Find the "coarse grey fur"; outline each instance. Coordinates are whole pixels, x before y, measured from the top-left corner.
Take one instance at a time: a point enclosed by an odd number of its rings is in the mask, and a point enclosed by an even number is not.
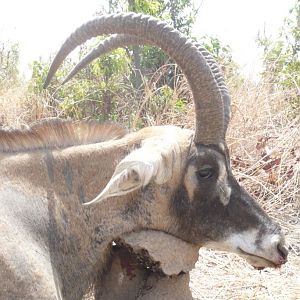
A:
[[[93,136],[86,140],[86,126],[73,132],[81,135],[80,139],[93,143],[84,145],[78,137],[78,143],[83,145],[68,146],[56,144],[56,138],[60,143],[64,133],[68,134],[74,124],[70,122],[49,122],[40,126],[47,129],[36,134],[52,136],[52,144],[47,143],[43,149],[32,143],[32,131],[18,132],[19,135],[23,134],[23,143],[21,151],[17,141],[11,144],[10,153],[6,147],[0,155],[1,165],[0,196],[1,238],[0,299],[70,299],[80,299],[93,282],[95,276],[105,268],[112,240],[125,233],[146,228],[151,228],[168,232],[173,223],[171,215],[168,218],[169,204],[165,199],[173,189],[171,181],[157,189],[155,183],[148,185],[146,193],[144,189],[105,201],[98,205],[88,207],[81,205],[96,196],[107,184],[120,160],[134,149],[142,150],[141,143],[149,140],[152,153],[152,143],[157,137],[159,141],[172,132],[181,140],[180,136],[189,143],[193,135],[192,132],[174,127],[147,128],[139,132],[121,136],[120,128],[109,125],[112,140],[105,141],[101,134],[104,130],[106,139],[109,135],[106,125],[100,126]],[[96,135],[101,143],[94,143]],[[7,141],[9,136],[6,131],[4,137]],[[55,137],[56,132],[60,132],[60,136]],[[157,221],[162,225],[157,227]],[[181,151],[180,156],[186,154]],[[164,163],[171,163],[168,159]],[[162,198],[158,202],[155,198]]]
[[[224,137],[224,100],[208,64],[195,46],[175,31],[164,24],[147,17],[132,14],[103,17],[87,24],[77,30],[58,53],[58,61],[62,60],[74,46],[97,34],[102,27],[109,33],[125,33],[143,35],[171,53],[189,80],[196,105],[196,132],[172,126],[150,127],[129,134],[119,126],[64,122],[50,122],[35,126],[29,130],[12,132],[0,131],[0,231],[0,299],[81,299],[95,279],[95,275],[105,271],[113,240],[127,233],[150,229],[164,232],[199,247],[204,246],[235,252],[243,256],[255,267],[276,267],[286,262],[287,254],[283,235],[279,226],[272,221],[249,194],[241,187],[232,174],[228,152]],[[181,41],[179,50],[185,53],[184,59],[175,51],[169,51],[163,43],[175,44],[173,38]],[[189,58],[189,53],[194,64],[182,66]],[[163,32],[162,36],[155,36],[156,31]],[[208,124],[201,122],[202,116]],[[201,86],[205,93],[200,95]]]

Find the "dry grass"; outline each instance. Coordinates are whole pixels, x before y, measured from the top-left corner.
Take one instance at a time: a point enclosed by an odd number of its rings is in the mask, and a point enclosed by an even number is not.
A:
[[[281,224],[286,234],[290,250],[288,263],[278,270],[267,269],[262,271],[253,270],[244,260],[235,255],[201,249],[199,260],[191,275],[191,287],[195,298],[200,299],[283,299],[293,300],[300,299],[300,145],[300,123],[299,114],[292,117],[289,107],[282,92],[276,91],[271,92],[268,86],[262,83],[255,86],[247,82],[238,88],[232,89],[233,107],[232,118],[227,138],[231,153],[233,168],[236,176],[252,195],[254,195],[268,213]]]
[[[199,259],[194,270],[192,271],[190,284],[193,295],[196,299],[234,299],[238,300],[243,299],[264,300],[271,299],[284,299],[295,300],[300,299],[300,271],[299,257],[290,254],[289,262],[279,270],[268,269],[261,271],[254,270],[242,259],[232,254],[222,253],[217,253],[212,251],[201,249]],[[298,236],[300,232],[298,227]]]
[[[300,299],[300,178],[300,127],[299,112],[291,112],[284,93],[277,90],[271,90],[269,86],[262,82],[257,85],[246,82],[238,87],[230,87],[233,101],[232,106],[232,118],[227,138],[231,153],[232,163],[235,174],[239,180],[258,200],[268,213],[280,223],[287,234],[287,238],[290,249],[289,262],[279,270],[268,269],[261,271],[254,270],[245,261],[234,255],[201,249],[199,260],[191,275],[191,288],[196,299],[280,299],[293,300]],[[60,112],[56,107],[52,107],[49,98],[30,95],[26,92],[26,87],[17,87],[12,89],[0,91],[0,125],[10,125],[14,127],[21,127],[43,118],[51,116],[59,116]],[[149,114],[145,115],[146,119],[142,123],[151,125],[170,123],[186,127],[193,127],[194,123],[193,105],[189,102],[182,112],[169,109],[177,101],[175,96],[161,112],[153,115]],[[138,110],[140,114],[143,109],[147,110],[156,93],[153,89],[155,85],[149,87],[150,82],[147,87],[148,91],[142,108]],[[175,94],[182,94],[182,84],[177,84]]]
[[[58,116],[59,112],[57,108],[51,105],[52,100],[44,95],[39,96],[28,92],[28,87],[25,85],[18,85],[6,89],[4,88],[0,89],[0,127],[7,127],[20,128],[25,127],[32,123],[42,119]]]

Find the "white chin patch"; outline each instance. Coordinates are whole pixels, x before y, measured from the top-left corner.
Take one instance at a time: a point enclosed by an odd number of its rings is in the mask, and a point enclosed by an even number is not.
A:
[[[232,234],[226,242],[230,244],[229,245],[235,249],[241,249],[246,252],[251,253],[257,252],[256,251],[257,246],[255,242],[257,238],[258,234],[258,230],[254,229],[252,230],[246,231],[236,234]]]
[[[263,267],[275,266],[272,262],[276,261],[278,257],[278,253],[277,246],[280,240],[280,236],[277,234],[267,234],[260,236],[257,229],[250,230],[238,233],[232,234],[227,238],[223,240],[216,242],[208,242],[203,246],[216,250],[231,252],[236,253],[240,255],[246,259],[252,266]],[[257,240],[259,236],[260,240]]]
[[[225,239],[217,242],[209,242],[205,245],[204,246],[212,249],[237,253],[240,253],[239,249],[241,249],[245,252],[250,253],[255,253],[257,248],[255,243],[258,232],[257,228],[256,229],[248,230],[238,233],[234,233]]]
[[[204,245],[206,247],[217,250],[224,251],[239,253],[239,249],[243,249],[243,251],[251,253],[255,252],[256,249],[255,242],[258,232],[258,230],[254,229],[252,230],[246,231],[239,233],[232,234],[227,238],[223,240],[221,240],[217,242],[209,242]]]

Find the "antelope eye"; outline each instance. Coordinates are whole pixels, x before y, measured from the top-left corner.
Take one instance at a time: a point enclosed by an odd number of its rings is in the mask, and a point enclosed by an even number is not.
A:
[[[214,171],[212,168],[207,168],[199,170],[196,172],[197,178],[201,180],[205,179],[209,179],[213,177]]]

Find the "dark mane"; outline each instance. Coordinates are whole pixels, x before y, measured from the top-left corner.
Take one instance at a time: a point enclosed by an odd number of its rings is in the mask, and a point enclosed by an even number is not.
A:
[[[23,152],[40,149],[50,149],[65,148],[71,146],[86,144],[96,143],[121,138],[127,133],[126,129],[118,125],[110,123],[101,123],[94,121],[69,121],[56,119],[39,122],[33,125],[29,129],[23,130],[8,130],[0,129],[0,152]]]

